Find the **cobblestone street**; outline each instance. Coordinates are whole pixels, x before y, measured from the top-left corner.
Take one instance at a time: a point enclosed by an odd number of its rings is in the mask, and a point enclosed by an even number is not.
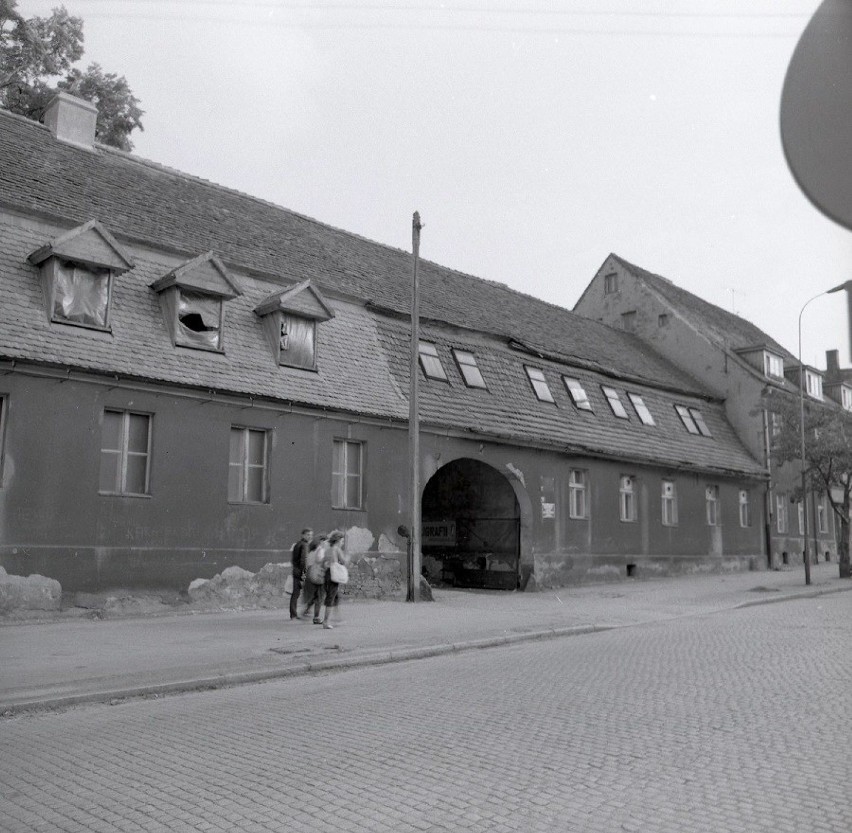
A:
[[[4,831],[344,831],[471,831],[493,833],[549,831],[708,833],[771,831],[846,833],[852,829],[848,779],[852,763],[852,594],[842,593],[585,635],[208,692],[18,716],[0,721],[0,828]]]

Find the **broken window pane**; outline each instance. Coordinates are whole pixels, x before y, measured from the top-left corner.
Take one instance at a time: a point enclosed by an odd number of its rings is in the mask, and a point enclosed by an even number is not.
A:
[[[178,339],[181,344],[209,349],[220,349],[221,299],[204,294],[188,292],[181,290],[178,295]]]
[[[53,288],[53,319],[97,327],[106,327],[109,295],[109,272],[92,270],[71,264],[59,263],[56,270]]]

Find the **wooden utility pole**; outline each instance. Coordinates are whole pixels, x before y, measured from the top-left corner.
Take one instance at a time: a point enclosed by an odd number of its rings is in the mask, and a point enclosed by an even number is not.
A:
[[[419,309],[418,266],[421,224],[419,212],[414,212],[412,224],[412,238],[413,262],[411,320],[410,374],[409,443],[410,497],[410,522],[408,546],[408,578],[407,601],[415,602],[420,600],[421,546],[421,522],[419,452]]]

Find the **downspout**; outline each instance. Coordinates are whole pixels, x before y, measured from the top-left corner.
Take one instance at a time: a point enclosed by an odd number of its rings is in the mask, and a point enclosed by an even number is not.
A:
[[[770,426],[768,409],[763,408],[763,417],[764,461],[769,478],[766,482],[764,490],[764,530],[767,564],[768,570],[773,568],[772,557],[771,533],[772,513],[772,490]]]

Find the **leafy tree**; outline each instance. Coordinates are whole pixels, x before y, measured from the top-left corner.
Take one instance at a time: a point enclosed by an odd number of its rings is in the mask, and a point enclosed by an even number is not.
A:
[[[838,407],[806,400],[804,417],[805,435],[805,479],[807,490],[827,497],[839,527],[839,569],[841,578],[852,578],[850,563],[850,511],[852,507],[852,415]],[[780,416],[780,429],[773,438],[772,445],[773,459],[779,464],[791,462],[798,468],[801,458],[800,401],[796,398],[780,393],[769,397],[768,408]],[[801,486],[797,486],[793,496],[795,500],[802,500]]]
[[[96,62],[83,70],[72,66],[83,56],[83,20],[70,15],[64,7],[54,8],[49,17],[33,17],[25,20],[17,9],[17,0],[0,0],[0,106],[35,120],[40,120],[48,103],[59,89],[90,101],[98,107],[96,134],[100,142],[129,151],[133,146],[129,138],[134,129],[143,129],[140,118],[143,114],[124,77],[104,72]]]

